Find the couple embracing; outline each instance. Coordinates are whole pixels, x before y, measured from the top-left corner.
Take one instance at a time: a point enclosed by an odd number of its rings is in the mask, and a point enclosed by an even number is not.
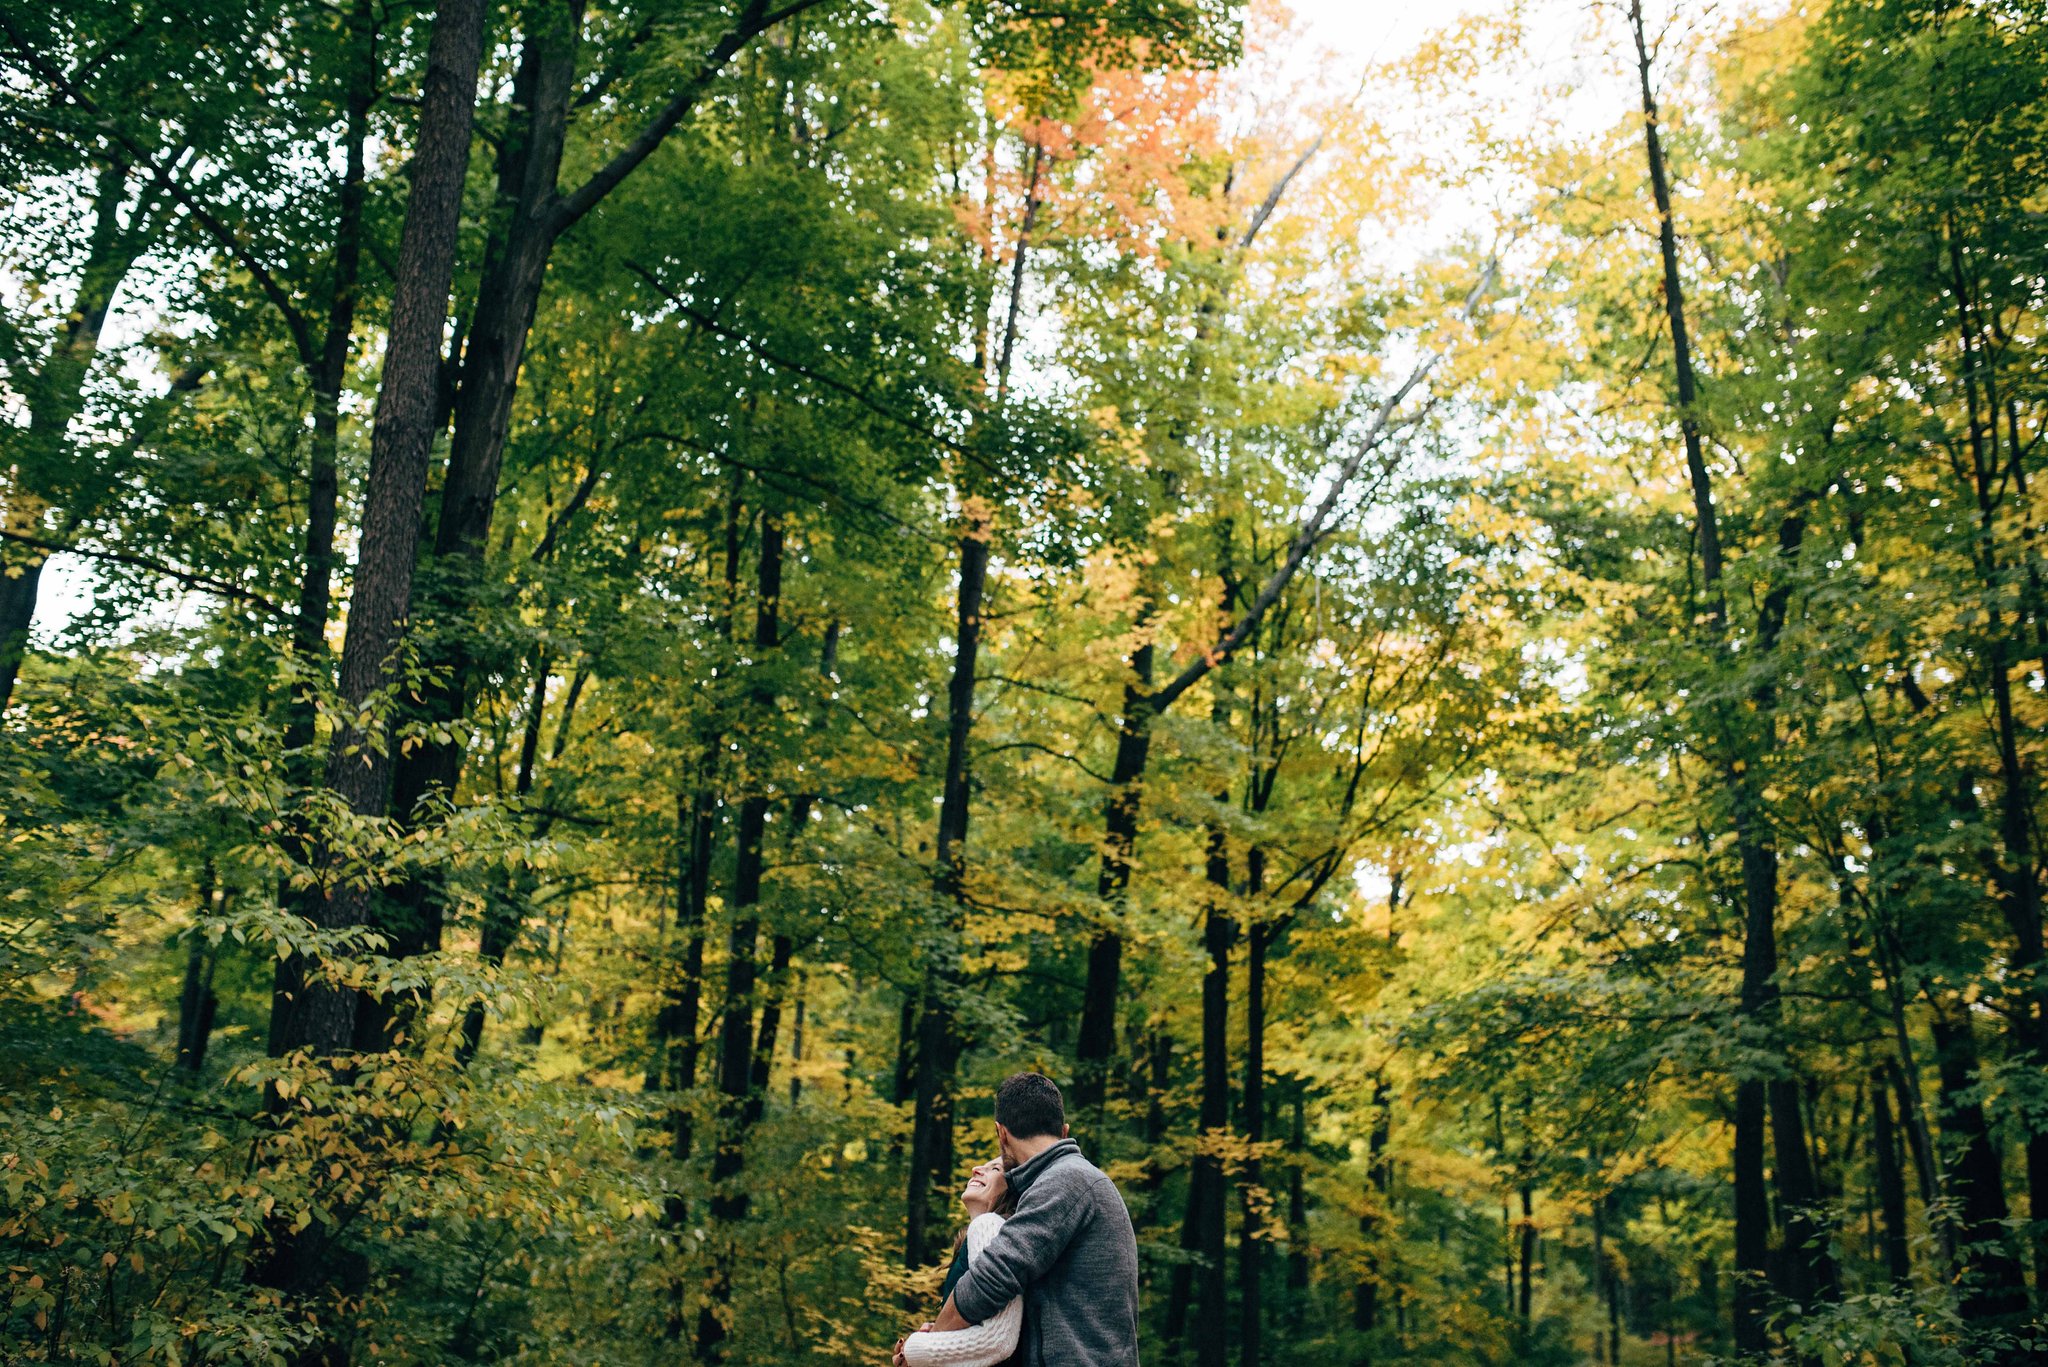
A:
[[[1020,1073],[1003,1080],[996,1093],[994,1114],[1000,1157],[974,1169],[960,1199],[970,1218],[941,1291],[943,1306],[938,1318],[898,1342],[891,1361],[903,1367],[1137,1367],[1138,1263],[1133,1224],[1117,1188],[1068,1138],[1062,1097],[1054,1081],[1039,1073]]]

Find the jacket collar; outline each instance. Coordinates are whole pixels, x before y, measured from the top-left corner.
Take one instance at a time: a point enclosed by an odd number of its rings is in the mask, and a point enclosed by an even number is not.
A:
[[[1021,1197],[1026,1189],[1045,1171],[1066,1156],[1080,1157],[1079,1145],[1070,1138],[1064,1138],[1011,1171],[1006,1171],[1005,1178],[1011,1189]]]

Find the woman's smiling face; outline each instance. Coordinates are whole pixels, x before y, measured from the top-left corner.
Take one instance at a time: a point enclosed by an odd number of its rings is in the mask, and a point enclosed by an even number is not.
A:
[[[998,1157],[973,1168],[960,1197],[963,1207],[972,1215],[979,1215],[993,1209],[1002,1199],[1007,1190],[1002,1158]]]

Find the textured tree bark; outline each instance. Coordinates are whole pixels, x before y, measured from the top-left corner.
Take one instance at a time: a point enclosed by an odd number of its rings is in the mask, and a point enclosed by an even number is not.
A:
[[[380,819],[388,811],[385,748],[361,714],[388,679],[410,609],[420,515],[437,415],[441,340],[453,272],[483,36],[482,0],[446,0],[437,11],[428,54],[419,133],[399,254],[385,363],[375,415],[358,567],[340,676],[342,697],[357,716],[339,729],[330,750],[327,785],[355,816]],[[315,967],[294,954],[279,963],[270,1038],[273,1056],[303,1047],[316,1057],[331,1057],[347,1049],[353,1037],[355,993],[317,979]],[[296,1297],[330,1288],[354,1261],[333,1247],[327,1225],[317,1220],[297,1235],[277,1222],[265,1230],[251,1270],[252,1280]],[[369,920],[370,889],[339,880],[312,909],[321,929],[346,929]],[[302,1363],[339,1363],[342,1349],[324,1336],[295,1356]]]
[[[419,137],[399,255],[386,357],[375,414],[358,565],[340,674],[341,698],[358,714],[387,683],[410,611],[421,513],[437,416],[441,336],[447,314],[482,43],[482,7],[478,0],[450,0],[438,10],[428,58]],[[274,1055],[304,1046],[323,1056],[348,1048],[354,1033],[354,993],[312,980],[308,965],[294,955],[279,963],[279,1007],[272,1012],[271,1049]],[[383,741],[360,716],[339,728],[329,753],[327,785],[356,816],[378,818],[387,814],[389,761]],[[329,930],[370,922],[372,894],[366,887],[341,882],[314,907],[316,923]]]
[[[553,250],[559,239],[645,161],[690,112],[733,56],[757,35],[820,2],[803,0],[771,10],[767,0],[748,0],[736,20],[668,101],[631,141],[580,185],[564,192],[559,179],[576,78],[586,0],[560,0],[534,9],[513,84],[513,115],[497,161],[498,205],[487,243],[451,406],[453,429],[432,544],[439,592],[430,614],[438,624],[439,673],[419,698],[420,717],[451,736],[450,741],[422,744],[397,761],[393,808],[403,818],[453,798],[461,773],[464,748],[459,734],[471,702],[476,666],[460,623],[468,611],[494,518],[500,472],[525,352]],[[445,914],[443,890],[430,881],[412,883],[387,900],[395,955],[418,953],[438,947]],[[367,1022],[388,1038],[392,1021],[388,1016]]]

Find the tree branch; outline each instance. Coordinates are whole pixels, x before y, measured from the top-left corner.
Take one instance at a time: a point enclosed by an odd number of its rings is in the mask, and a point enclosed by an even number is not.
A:
[[[1165,687],[1147,696],[1153,713],[1162,713],[1218,665],[1230,659],[1249,639],[1314,547],[1333,529],[1333,515],[1365,461],[1399,425],[1392,420],[1397,409],[1431,374],[1447,353],[1438,350],[1419,361],[1402,383],[1382,401],[1352,453],[1339,465],[1322,500],[1298,524],[1283,560],[1267,577],[1250,607],[1225,635],[1206,650]],[[1468,319],[1494,276],[1496,265],[1490,262],[1466,296],[1459,317]]]
[[[0,528],[0,539],[37,548],[49,553],[66,553],[128,566],[163,576],[192,588],[250,604],[261,611],[282,621],[294,621],[295,614],[252,591],[231,582],[193,571],[184,570],[144,556],[53,541]]]
[[[615,155],[574,190],[554,198],[548,213],[549,236],[558,236],[586,215],[656,150],[694,106],[736,53],[756,36],[779,23],[829,0],[799,0],[769,13],[763,0],[751,0],[737,24],[725,33],[684,85],[652,119]]]

